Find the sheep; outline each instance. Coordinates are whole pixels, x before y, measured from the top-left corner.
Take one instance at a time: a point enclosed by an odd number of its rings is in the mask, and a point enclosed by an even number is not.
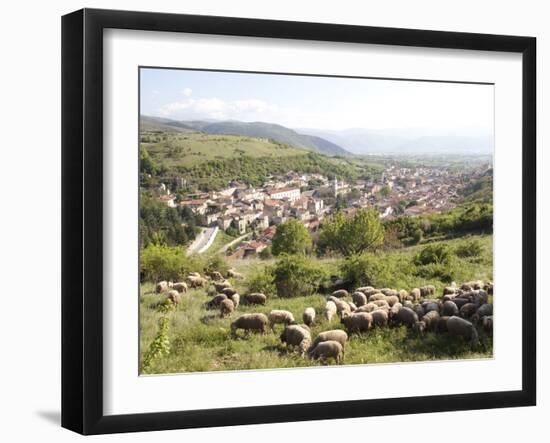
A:
[[[178,291],[176,290],[170,290],[168,293],[168,300],[177,306],[180,303],[181,297]]]
[[[455,287],[449,286],[451,287],[445,287],[443,290],[443,295],[456,296],[457,290],[457,288]]]
[[[184,293],[187,292],[188,288],[187,284],[184,282],[175,282],[177,283],[173,283],[172,288],[180,293]]]
[[[486,290],[489,295],[493,295],[494,290],[494,286],[493,282],[489,281],[488,283],[487,281],[483,288],[485,290]]]
[[[450,317],[451,316],[440,316],[435,325],[435,331],[439,333],[446,332],[448,332],[447,323],[447,322]]]
[[[367,299],[371,296],[375,294],[379,293],[379,290],[375,288],[371,287],[367,287],[369,288],[363,291],[362,291],[367,297]]]
[[[384,310],[376,310],[371,313],[373,324],[374,326],[383,327],[387,326],[389,317],[388,312]]]
[[[477,310],[475,314],[471,317],[471,321],[475,324],[476,324],[484,317],[493,315],[493,305],[491,304],[482,304]]]
[[[362,312],[372,312],[377,309],[380,308],[375,304],[370,302],[356,309],[358,310],[354,311],[357,313]]]
[[[330,297],[330,301],[332,301],[336,306],[336,313],[341,317],[344,313],[351,314],[351,308],[349,304],[343,300],[341,300],[335,297]]]
[[[352,302],[347,302],[350,308],[351,312],[355,312],[357,310],[357,306]]]
[[[459,311],[459,309],[456,304],[452,301],[448,300],[443,303],[441,310],[442,315],[447,316],[454,316],[458,315]]]
[[[482,304],[487,304],[488,300],[488,295],[486,291],[482,290],[477,290],[472,294],[471,301],[475,304],[479,306],[484,305]]]
[[[471,345],[473,346],[478,343],[478,334],[476,329],[472,323],[460,317],[452,316],[447,321],[447,325],[448,333],[453,336],[462,336],[464,339],[469,340]]]
[[[406,300],[409,295],[408,291],[401,289],[398,293],[398,295],[400,303],[402,303]]]
[[[285,327],[280,336],[281,342],[285,344],[289,347],[293,347],[297,346],[303,356],[309,347],[311,343],[311,335],[308,329],[303,328],[302,326],[296,325],[290,325]]]
[[[425,313],[427,313],[431,311],[435,311],[439,312],[440,306],[438,301],[434,300],[428,300],[424,302],[423,301],[422,306],[423,308]]]
[[[399,311],[397,315],[397,319],[399,323],[404,324],[408,327],[412,327],[415,323],[419,321],[418,315],[411,309],[407,307],[402,307]]]
[[[485,331],[489,333],[492,333],[493,329],[493,316],[491,315],[489,316],[484,316],[482,319],[482,326]]]
[[[361,312],[359,313],[355,313],[351,315],[347,315],[342,317],[341,322],[347,328],[349,332],[357,332],[368,331],[372,326],[373,320],[372,313]]]
[[[261,313],[255,313],[251,314],[244,314],[231,323],[231,332],[235,336],[238,329],[242,329],[246,332],[252,331],[257,332],[264,334],[266,326],[268,323],[268,319],[266,315]]]
[[[256,304],[261,305],[265,305],[267,298],[264,294],[258,293],[252,293],[244,295],[244,299],[246,303],[252,305]]]
[[[438,321],[440,317],[439,313],[436,311],[430,311],[424,315],[421,320],[425,323],[426,327],[426,330],[431,331],[429,330],[434,330]]]
[[[380,300],[385,300],[386,297],[383,293],[379,292],[378,292],[373,294],[368,297],[368,302],[374,302]]]
[[[390,321],[394,319],[397,315],[399,311],[403,306],[401,303],[396,303],[391,307],[389,312],[388,313],[389,319]]]
[[[352,299],[355,304],[359,307],[363,306],[367,304],[367,297],[361,292],[357,291],[352,294]]]
[[[232,286],[232,285],[229,281],[225,280],[220,282],[215,282],[214,285],[215,288],[218,293],[221,293],[224,289],[233,287]]]
[[[327,301],[326,306],[325,304],[325,309],[324,313],[326,320],[330,322],[335,314],[337,313],[337,308],[336,304],[332,301]]]
[[[468,319],[472,317],[476,312],[478,308],[476,304],[472,303],[467,303],[461,307],[459,312],[460,316],[460,317]]]
[[[200,277],[189,275],[186,280],[190,288],[208,287],[208,283],[207,280],[201,277]]]
[[[272,310],[268,316],[269,324],[270,328],[274,331],[275,324],[284,324],[285,326],[296,322],[293,315],[291,312],[284,310]]]
[[[410,309],[414,309],[414,303],[410,300],[406,300],[403,302],[403,306],[408,308]]]
[[[427,297],[427,296],[431,295],[431,287],[425,286],[423,286],[419,288],[421,296],[423,297]]]
[[[234,304],[234,308],[237,309],[240,303],[240,295],[237,293],[235,293],[229,297],[233,303]]]
[[[320,332],[315,339],[312,344],[309,352],[311,352],[319,343],[327,341],[336,341],[340,343],[344,348],[348,339],[348,335],[345,331],[338,329],[332,330]]]
[[[381,307],[388,308],[389,311],[390,306],[386,300],[376,300],[371,303],[373,303],[379,307]]]
[[[234,278],[237,279],[244,279],[244,275],[241,273],[233,269],[229,269],[227,272],[228,277]]]
[[[426,312],[422,306],[423,305],[418,304],[416,305],[415,305],[413,309],[414,311],[418,316],[420,318],[424,316]]]
[[[412,296],[413,301],[417,302],[420,300],[421,296],[421,292],[419,288],[414,288],[411,290],[409,295]]]
[[[166,291],[168,288],[168,282],[166,281],[161,281],[156,284],[155,291],[158,295],[159,294]]]
[[[189,274],[188,275],[192,277],[196,277],[201,278],[201,277],[200,273],[196,272],[189,272]]]
[[[208,302],[206,304],[207,309],[214,309],[219,307],[222,301],[227,299],[227,296],[224,294],[217,294]]]
[[[366,286],[364,287],[360,287],[356,289],[356,291],[364,293],[368,291],[372,291],[374,288],[371,286]]]
[[[387,297],[393,296],[397,296],[398,292],[396,290],[388,288],[383,288],[379,291]]]
[[[238,292],[237,291],[235,288],[231,287],[225,287],[219,292],[228,296],[229,297]]]
[[[399,300],[398,296],[394,295],[390,295],[392,296],[386,296],[385,300],[388,304],[390,307],[399,302]]]
[[[461,297],[457,297],[452,300],[459,309],[463,306],[468,303],[470,303],[470,299]]]
[[[304,310],[304,312],[302,316],[303,321],[307,326],[311,326],[313,324],[315,317],[316,313],[314,308],[313,307],[309,307]]]
[[[349,295],[348,291],[344,289],[340,289],[335,291],[331,294],[333,297],[342,298],[348,297]]]
[[[234,312],[235,308],[235,306],[232,300],[226,298],[220,302],[220,317],[223,318],[227,316],[229,316]]]
[[[341,364],[343,360],[344,356],[344,350],[342,345],[338,341],[328,340],[320,343],[312,350],[311,355],[313,359],[319,359],[324,362],[330,358],[334,358],[337,364]]]
[[[223,281],[224,279],[223,275],[219,272],[217,271],[213,271],[209,274],[212,279],[212,280],[217,281]]]

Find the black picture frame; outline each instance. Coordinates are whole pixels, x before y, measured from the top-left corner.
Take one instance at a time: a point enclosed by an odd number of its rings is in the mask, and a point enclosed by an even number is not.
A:
[[[534,406],[536,402],[536,77],[536,38],[526,37],[416,30],[207,16],[83,9],[64,16],[62,20],[62,426],[82,434],[96,434],[281,422],[525,406]],[[493,392],[299,404],[291,404],[107,416],[103,412],[103,301],[102,297],[103,235],[103,146],[102,78],[103,74],[103,31],[108,28],[307,40],[509,52],[522,54],[523,77],[522,120],[523,267],[522,320],[522,389],[517,391]]]

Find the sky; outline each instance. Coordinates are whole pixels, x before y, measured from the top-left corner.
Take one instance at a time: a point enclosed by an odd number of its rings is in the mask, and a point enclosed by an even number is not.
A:
[[[471,133],[488,135],[493,133],[494,91],[493,85],[343,78],[290,75],[197,71],[174,69],[141,68],[140,73],[140,86],[141,114],[179,120],[235,120],[248,122],[259,121],[279,124],[292,128],[307,128],[329,130],[341,130],[355,128],[378,130],[396,129],[419,130],[428,129],[435,133]]]

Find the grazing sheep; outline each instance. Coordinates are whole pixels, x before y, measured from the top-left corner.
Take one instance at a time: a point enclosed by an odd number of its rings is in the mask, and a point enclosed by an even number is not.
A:
[[[459,312],[460,316],[461,317],[467,319],[471,318],[476,312],[478,308],[477,304],[471,303],[467,303],[461,307]]]
[[[327,301],[325,308],[324,314],[326,319],[330,322],[335,314],[337,313],[337,308],[336,304],[332,301]]]
[[[355,312],[357,310],[357,306],[352,302],[347,302],[350,308],[351,312]]]
[[[295,322],[294,316],[291,312],[284,310],[273,310],[268,314],[269,326],[273,331],[275,324],[281,324],[288,325]]]
[[[447,322],[450,317],[451,316],[441,316],[437,321],[435,327],[435,331],[439,333],[448,332],[447,323]]]
[[[427,313],[434,310],[439,312],[440,306],[439,301],[435,300],[427,300],[422,303],[422,307],[423,307],[425,313]]]
[[[410,309],[414,309],[414,303],[410,300],[406,300],[403,302],[403,306],[408,308]]]
[[[231,323],[231,331],[234,336],[238,329],[242,329],[246,332],[252,331],[256,332],[265,333],[265,328],[268,323],[268,319],[266,315],[259,313],[252,314],[244,314]]]
[[[362,312],[372,312],[377,309],[380,308],[375,304],[370,302],[356,309],[358,310],[354,311],[357,313]]]
[[[281,334],[280,337],[281,342],[285,344],[289,347],[298,347],[303,357],[309,347],[311,343],[311,335],[308,329],[306,329],[298,325],[290,325],[285,327],[285,328]]]
[[[440,317],[439,313],[436,311],[430,311],[424,315],[421,320],[425,323],[426,327],[426,330],[429,331],[434,330],[438,321]]]
[[[401,303],[396,303],[391,307],[389,312],[388,313],[389,319],[390,321],[394,319],[397,315],[399,311],[403,306]]]
[[[223,281],[224,279],[223,275],[219,272],[217,271],[213,271],[209,274],[212,279],[212,280],[217,281]]]
[[[385,300],[386,297],[383,293],[379,292],[378,292],[373,294],[368,297],[368,302],[374,302],[380,300]]]
[[[489,333],[492,333],[493,329],[493,316],[491,315],[489,316],[484,316],[482,319],[482,326],[485,331]]]
[[[483,305],[488,303],[488,295],[486,291],[482,290],[475,290],[471,298],[471,301],[475,304],[479,306]]]
[[[220,302],[220,317],[223,318],[229,316],[234,312],[235,308],[235,306],[232,300],[226,298]]]
[[[409,295],[408,291],[407,291],[403,289],[398,292],[398,295],[400,303],[402,303],[406,300]]]
[[[493,282],[490,281],[485,284],[483,289],[486,290],[489,295],[493,295],[494,290],[494,286]]]
[[[240,295],[237,293],[235,293],[229,297],[233,303],[234,304],[234,308],[237,309],[240,303]]]
[[[459,309],[463,306],[468,303],[470,303],[470,299],[461,297],[457,297],[452,300]]]
[[[491,304],[483,304],[477,309],[476,313],[472,316],[471,321],[475,324],[476,324],[484,317],[493,315],[493,305]]]
[[[382,293],[387,297],[396,296],[398,295],[398,292],[394,289],[388,288],[384,288],[379,291]]]
[[[307,326],[311,326],[313,324],[315,317],[316,313],[314,308],[313,307],[309,307],[307,308],[306,308],[302,316],[303,321]]]
[[[466,282],[468,283],[463,283],[460,288],[461,289],[468,292],[473,290],[474,289],[470,282]]]
[[[344,289],[340,289],[335,291],[331,294],[332,296],[340,299],[341,298],[348,297],[349,295],[348,291]]]
[[[385,310],[376,310],[371,313],[373,324],[374,326],[381,327],[385,327],[388,325],[388,321],[389,317],[388,312]]]
[[[367,299],[371,296],[377,293],[379,293],[379,290],[375,288],[369,287],[370,288],[363,291],[362,291],[367,297]]]
[[[238,292],[237,291],[235,288],[231,287],[225,287],[219,292],[228,296],[229,297]]]
[[[417,314],[419,318],[422,318],[425,314],[426,313],[422,305],[418,304],[416,305],[415,305],[413,309],[416,314]]]
[[[376,300],[371,303],[373,303],[379,307],[383,307],[388,309],[389,311],[390,306],[386,300]]]
[[[264,294],[258,293],[252,293],[244,295],[244,299],[246,303],[252,305],[256,304],[261,305],[265,305],[267,298]]]
[[[343,313],[350,314],[351,314],[351,308],[349,304],[343,300],[341,300],[335,297],[330,297],[330,301],[332,301],[336,306],[336,311],[338,315],[338,316],[342,317]]]
[[[410,291],[409,295],[412,296],[412,301],[417,302],[420,300],[421,296],[421,292],[419,288],[414,288]]]
[[[366,295],[361,292],[357,291],[352,294],[352,299],[358,308],[367,304],[367,299]]]
[[[341,322],[347,328],[349,332],[357,332],[368,331],[372,326],[373,320],[372,313],[361,312],[359,313],[355,313],[351,315],[347,315],[342,317]]]
[[[184,282],[177,282],[172,285],[173,289],[178,291],[179,293],[183,293],[187,292],[188,287],[186,283]]]
[[[443,290],[443,295],[456,296],[457,290],[457,288],[455,287],[449,286],[451,287],[445,287]]]
[[[181,301],[181,297],[178,291],[176,290],[170,290],[168,293],[168,300],[170,300],[173,304],[177,306],[180,302]]]
[[[338,341],[328,340],[320,343],[312,350],[310,355],[314,359],[319,359],[323,362],[325,362],[330,358],[334,358],[337,364],[341,364],[343,360],[344,356],[344,348]]]
[[[459,309],[457,305],[452,301],[448,300],[443,303],[441,310],[442,315],[447,316],[454,316],[458,315],[459,311]]]
[[[156,284],[155,291],[158,295],[159,294],[166,291],[168,288],[168,282],[166,281],[161,281]]]
[[[423,286],[419,288],[421,296],[422,297],[426,297],[430,295],[430,290],[427,286]]]
[[[207,309],[215,309],[219,307],[222,301],[227,299],[227,296],[224,294],[216,294],[206,305]]]
[[[223,281],[214,283],[214,286],[217,292],[221,293],[224,289],[233,287],[232,286],[232,285],[229,281],[225,280]]]
[[[201,277],[200,273],[196,272],[190,272],[188,275],[192,277],[196,277],[201,278]]]
[[[396,318],[399,323],[402,324],[406,325],[408,327],[412,327],[415,323],[419,321],[418,315],[411,309],[407,307],[402,307],[399,311]]]
[[[473,346],[478,343],[478,335],[477,331],[472,323],[460,317],[452,316],[447,321],[447,325],[448,333],[453,336],[462,336],[464,339],[469,340],[471,345]]]
[[[244,279],[244,275],[233,269],[229,269],[227,272],[228,277],[234,278],[237,279]]]
[[[189,275],[186,280],[190,288],[208,287],[208,281],[204,278],[191,275]]]
[[[371,286],[364,286],[366,287],[361,287],[356,289],[356,291],[364,293],[368,291],[372,291],[374,288]]]
[[[340,343],[344,347],[348,339],[348,335],[345,331],[338,329],[334,330],[324,331],[319,333],[313,342],[310,348],[310,353],[319,343],[327,341],[336,341]]]

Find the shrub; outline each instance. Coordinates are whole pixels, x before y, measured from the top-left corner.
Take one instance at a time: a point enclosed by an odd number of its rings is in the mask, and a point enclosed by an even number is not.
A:
[[[211,256],[213,257],[208,258],[204,266],[204,272],[209,273],[215,271],[217,271],[226,276],[230,267],[229,266],[223,256],[217,255]]]
[[[432,244],[425,247],[418,253],[414,260],[416,265],[441,264],[446,264],[450,262],[452,257],[452,251],[449,245],[441,243],[442,244]]]
[[[313,294],[319,287],[321,283],[326,276],[324,270],[316,263],[300,255],[283,255],[274,266],[273,271],[274,282],[277,290],[277,294],[282,297],[288,297],[305,296]]]
[[[260,250],[259,256],[262,260],[266,260],[272,258],[272,252],[271,247],[268,246],[261,251]]]
[[[452,264],[450,260],[449,262],[445,263],[432,263],[425,265],[417,267],[416,275],[426,279],[432,280],[434,279],[439,280],[445,283],[450,283],[456,279],[455,275],[456,273],[455,267]]]
[[[392,270],[387,262],[373,254],[366,253],[359,255],[354,255],[346,258],[341,265],[340,268],[344,280],[351,282],[355,286],[364,286],[368,285],[375,286],[385,286],[391,279]]]
[[[482,253],[484,248],[481,242],[477,239],[469,239],[459,244],[455,249],[455,254],[460,257],[479,257]]]
[[[271,268],[267,267],[262,270],[257,271],[251,275],[248,279],[247,288],[249,293],[257,292],[262,293],[268,296],[272,296],[276,295],[277,291],[274,281],[274,277]]]
[[[311,238],[307,229],[299,220],[292,219],[279,225],[273,238],[272,249],[272,253],[277,256],[283,254],[304,254],[310,251],[312,244]]]
[[[176,280],[183,278],[186,274],[192,270],[193,265],[191,260],[189,260],[183,248],[160,245],[151,245],[141,250],[140,257],[140,275],[142,281]]]

